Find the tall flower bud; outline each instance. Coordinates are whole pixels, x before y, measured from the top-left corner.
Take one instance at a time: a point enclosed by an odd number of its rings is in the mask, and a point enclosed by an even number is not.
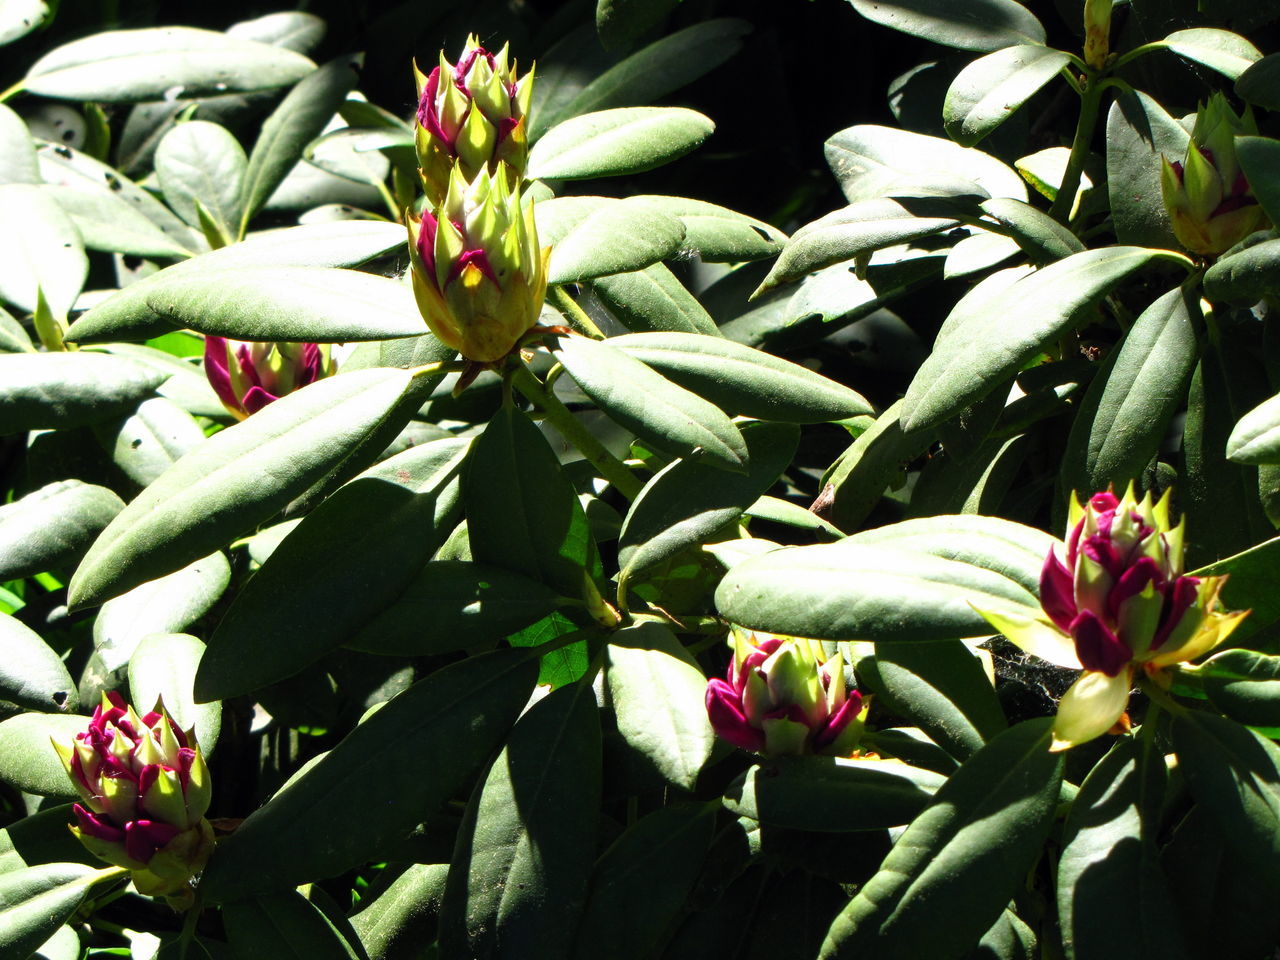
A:
[[[1110,491],[1093,495],[1086,505],[1073,500],[1067,540],[1052,549],[1041,570],[1040,593],[1043,616],[1034,620],[1003,611],[980,610],[992,626],[1025,650],[1060,665],[1084,670],[1062,699],[1054,728],[1054,749],[1062,749],[1107,733],[1123,716],[1136,671],[1140,669],[1159,682],[1167,681],[1163,668],[1199,657],[1223,642],[1248,612],[1225,613],[1217,608],[1225,576],[1200,577],[1183,573],[1184,521],[1170,525],[1168,493],[1155,503],[1149,494],[1138,502],[1131,485],[1121,499]]]
[[[469,37],[456,65],[449,63],[441,51],[439,66],[425,76],[414,66],[419,99],[415,144],[429,204],[440,203],[448,191],[452,167],[458,162],[467,181],[472,181],[483,170],[495,173],[500,162],[506,164],[506,174],[517,180],[524,174],[528,153],[526,118],[529,113],[534,71],[517,78],[515,62],[509,62],[507,45],[495,55],[480,46],[474,35]]]
[[[188,880],[204,866],[215,844],[212,829],[204,815],[210,803],[211,789],[208,771],[192,731],[182,731],[160,706],[141,717],[115,692],[105,693],[86,730],[69,743],[53,743],[82,801],[72,807],[78,824],[69,828],[89,851],[106,862],[129,869],[137,890],[146,895],[175,895],[189,890]]]
[[[469,183],[459,165],[454,167],[445,199],[418,219],[407,215],[413,271],[413,286],[419,309],[432,332],[445,344],[459,351],[468,360],[484,363],[498,361],[515,349],[521,337],[537,323],[546,290],[549,248],[540,249],[531,205],[522,205],[519,186],[512,186],[503,163],[492,174],[484,169]]]
[[[1085,62],[1095,70],[1103,68],[1110,53],[1109,45],[1113,0],[1085,0],[1084,13],[1085,40],[1083,50]]]
[[[735,630],[732,641],[734,657],[725,680],[713,679],[708,683],[705,702],[714,731],[733,745],[769,756],[812,754],[846,757],[852,753],[862,734],[867,708],[859,692],[846,685],[843,660],[839,652],[824,662],[821,646],[812,640],[755,635]]]
[[[1238,163],[1234,142],[1236,135],[1253,135],[1258,132],[1250,110],[1237,116],[1221,93],[1216,93],[1198,110],[1184,159],[1180,162],[1162,157],[1162,196],[1176,237],[1189,251],[1204,255],[1218,255],[1263,226],[1263,213]]]
[[[232,415],[242,420],[282,396],[333,373],[336,367],[331,359],[329,345],[310,343],[243,342],[207,335],[205,339],[204,365],[208,381],[223,404]]]

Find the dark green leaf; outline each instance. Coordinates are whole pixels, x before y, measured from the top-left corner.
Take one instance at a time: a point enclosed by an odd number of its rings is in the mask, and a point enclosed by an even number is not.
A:
[[[88,717],[65,714],[22,713],[0,722],[0,780],[27,793],[58,798],[78,798],[78,794],[51,743],[51,739],[68,742],[88,728]]]
[[[850,0],[855,10],[869,20],[902,32],[947,46],[968,50],[991,51],[1026,42],[1043,43],[1045,38],[1044,29],[1034,15],[1014,0],[971,0],[960,7],[946,0]]]
[[[982,212],[997,220],[1033,261],[1043,264],[1052,262],[1083,251],[1085,247],[1070,230],[1034,206],[1012,198],[994,198],[981,203]]]
[[[630,330],[638,332],[649,331],[667,331],[720,336],[714,321],[698,301],[665,265],[656,263],[643,270],[600,277],[591,280],[591,288],[608,309]]]
[[[597,0],[595,15],[596,27],[602,45],[609,50],[625,48],[660,24],[678,4],[680,0]]]
[[[129,412],[167,377],[128,359],[81,352],[80,353],[0,354],[0,433],[10,433],[36,429],[63,429],[97,423]]]
[[[138,710],[150,710],[162,701],[167,712],[183,730],[194,730],[198,744],[206,757],[215,750],[221,728],[221,702],[197,702],[194,693],[194,680],[206,645],[191,635],[176,633],[152,633],[142,639],[129,663],[128,680],[132,700]]]
[[[558,284],[592,279],[602,276],[639,270],[672,256],[681,249],[685,234],[683,222],[642,201],[573,196],[548,199],[534,205],[540,243],[553,249],[548,269],[548,282]]]
[[[361,899],[359,912],[351,914],[350,921],[360,938],[371,960],[392,960],[413,955],[412,951],[433,938],[431,933],[443,893],[449,864],[412,864],[383,890],[369,899]]]
[[[1256,407],[1242,417],[1231,432],[1227,445],[1226,452],[1229,459],[1243,464],[1280,464],[1280,396],[1276,396]]]
[[[1243,37],[1230,31],[1216,28],[1193,28],[1175,31],[1156,43],[1184,57],[1212,69],[1235,81],[1254,63],[1262,58],[1261,52],[1251,43]]]
[[[1053,819],[1062,777],[1062,756],[1049,753],[1050,719],[1026,722],[999,735],[970,758],[939,789],[932,804],[912,821],[875,874],[860,890],[830,928],[820,956],[825,960],[874,954],[880,960],[912,960],[925,956],[939,960],[964,957],[1002,913],[1038,856]]]
[[[54,863],[29,867],[0,875],[0,956],[22,960],[31,956],[75,911],[102,871],[77,863]]]
[[[361,945],[350,943],[320,909],[297,892],[291,890],[235,901],[226,905],[221,912],[229,942],[237,957],[268,956],[282,960],[363,960],[366,956]]]
[[[685,228],[685,248],[695,253],[705,262],[727,262],[736,263],[764,258],[776,254],[786,240],[786,235],[770,224],[718,205],[690,198],[655,195],[642,195],[631,198],[650,204],[664,213],[680,220]]]
[[[528,177],[539,179],[576,180],[605,176],[626,176],[646,171],[681,157],[695,148],[713,132],[715,126],[710,119],[692,110],[674,107],[630,107],[595,112],[573,117],[548,130],[536,143],[529,155]]]
[[[191,414],[163,396],[142,401],[134,413],[123,420],[113,437],[108,436],[104,445],[110,446],[113,460],[127,476],[140,486],[146,486],[156,479],[175,462],[205,439],[205,435],[199,424]]]
[[[0,614],[0,698],[32,710],[75,713],[79,706],[79,697],[74,683],[60,657],[40,636],[19,621],[6,614]]]
[[[943,107],[944,126],[952,139],[966,147],[974,146],[997,128],[1066,66],[1071,58],[1067,53],[1043,46],[1040,42],[1002,48],[972,62],[958,74],[948,90]]]
[[[0,580],[14,579],[54,569],[77,559],[95,538],[124,507],[119,497],[108,489],[74,480],[62,480],[48,485],[17,500],[0,507]]]
[[[381,850],[390,849],[465,784],[498,745],[526,703],[537,674],[537,661],[521,651],[502,651],[469,658],[438,671],[386,703],[292,783],[244,821],[235,834],[220,843],[200,883],[207,901],[218,902],[275,890],[344,872]]]
[[[1232,649],[1218,653],[1202,665],[1197,672],[1212,703],[1226,715],[1242,723],[1260,727],[1280,727],[1280,658],[1244,649]]]
[[[1253,104],[1272,111],[1280,109],[1280,54],[1273,53],[1266,56],[1252,64],[1236,79],[1234,90],[1237,95]]]
[[[1280,189],[1271,174],[1280,155],[1280,140],[1254,136],[1242,136],[1237,139],[1237,158],[1241,169],[1248,181],[1251,189],[1267,216],[1274,224],[1280,216]]]
[[[1232,303],[1250,306],[1264,297],[1280,291],[1280,239],[1270,239],[1245,248],[1218,259],[1206,272],[1204,278],[1204,293],[1216,302]]]
[[[1118,95],[1108,114],[1106,133],[1107,188],[1118,242],[1173,249],[1180,248],[1163,203],[1160,179],[1161,155],[1180,162],[1186,153],[1189,133],[1151,97],[1138,91],[1124,91]]]
[[[167,203],[188,225],[199,228],[201,223],[196,207],[201,206],[217,226],[219,238],[225,243],[236,237],[240,222],[243,185],[247,162],[243,148],[225,127],[208,121],[192,120],[175,126],[159,143],[154,160],[156,175]]]

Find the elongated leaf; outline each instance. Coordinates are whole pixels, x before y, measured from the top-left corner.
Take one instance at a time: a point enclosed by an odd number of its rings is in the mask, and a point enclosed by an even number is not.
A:
[[[454,794],[492,753],[522,709],[534,685],[538,662],[522,651],[501,651],[466,659],[434,673],[386,703],[321,759],[242,823],[234,835],[221,842],[200,883],[209,902],[219,902],[293,886],[306,880],[339,874],[381,850],[390,851],[416,825]],[[340,820],[345,826],[338,832],[329,827]]]
[[[947,46],[968,50],[991,51],[1021,43],[1043,43],[1045,36],[1044,29],[1032,13],[1013,0],[978,0],[959,7],[945,0],[878,0],[850,0],[855,10],[867,19],[902,32]]]
[[[458,475],[470,445],[466,440],[445,439],[415,447],[379,464],[345,485],[311,512],[280,544],[234,601],[211,638],[197,676],[196,695],[200,700],[227,699],[288,678],[349,639],[402,593],[456,525],[461,513]],[[337,610],[327,600],[345,593],[348,600]],[[261,644],[263,634],[273,638],[269,646]],[[352,570],[359,571],[359,581],[352,581]]]
[[[715,739],[705,708],[706,678],[673,634],[663,626],[652,622],[643,622],[614,633],[607,649],[606,682],[617,720],[619,734],[631,749],[647,760],[665,781],[683,790],[693,790],[702,769],[710,755]]]
[[[956,202],[939,198],[907,199],[876,198],[855,203],[804,226],[794,233],[753,297],[833,264],[863,256],[875,250],[916,240],[957,227],[961,221],[955,217],[958,209]]]
[[[14,579],[57,568],[76,559],[86,550],[93,539],[124,507],[117,495],[108,489],[74,480],[65,480],[52,483],[11,503],[0,506],[0,579]]]
[[[1280,396],[1276,396],[1250,411],[1241,418],[1232,431],[1227,444],[1227,456],[1238,463],[1255,464],[1271,464],[1280,463]]]
[[[461,957],[562,958],[568,954],[585,900],[596,851],[595,822],[601,794],[600,730],[596,702],[589,685],[571,684],[551,692],[522,716],[471,802],[458,835],[440,914],[440,946],[442,953]]]
[[[539,581],[493,565],[442,560],[426,564],[395,601],[344,644],[347,648],[384,655],[423,656],[492,643],[535,624],[556,609],[561,600],[557,593]]]
[[[839,420],[872,413],[872,407],[860,394],[809,369],[766,353],[723,339],[672,332],[624,335],[608,342],[660,372],[665,377],[710,400],[728,413],[761,419],[797,423],[811,423]]]
[[[165,232],[126,200],[108,188],[92,190],[70,185],[46,185],[41,187],[65,212],[80,235],[86,248],[152,258],[186,259],[192,252],[181,242]]]
[[[548,275],[550,283],[567,283],[642,269],[674,255],[681,247],[685,233],[682,222],[643,202],[593,197],[565,197],[541,201],[535,208],[540,244],[553,246]]]
[[[248,223],[265,204],[301,158],[307,145],[319,135],[357,82],[356,68],[360,59],[340,58],[324,65],[301,80],[281,102],[263,124],[259,136],[249,157],[241,201],[242,217],[238,232],[243,236]]]
[[[204,441],[205,435],[194,417],[175,403],[162,396],[143,401],[132,416],[125,418],[110,444],[113,460],[125,474],[141,486],[145,486],[157,478],[183,455]]]
[[[710,119],[692,110],[673,107],[633,107],[608,110],[573,117],[552,128],[537,141],[529,156],[528,176],[532,178],[569,180],[636,174],[663,165],[693,150],[714,131],[714,125]]]
[[[52,737],[66,743],[87,729],[88,717],[68,714],[22,713],[0,722],[0,780],[25,792],[47,797],[78,798],[78,794],[51,743]]]
[[[879,871],[866,883],[831,926],[820,956],[825,960],[862,955],[873,949],[878,959],[895,960],[928,956],[940,959],[964,957],[1005,908],[1037,856],[1052,822],[1062,776],[1062,757],[1048,752],[1050,720],[1037,720],[1021,724],[995,738],[959,768],[938,791],[931,806],[912,821],[883,862]]]
[[[1280,592],[1275,589],[1277,582],[1276,565],[1280,560],[1280,538],[1273,538],[1240,553],[1193,571],[1197,577],[1229,575],[1220,595],[1224,606],[1229,609],[1250,609],[1250,614],[1232,633],[1233,642],[1242,642],[1248,637],[1280,619]]]
[[[1081,323],[1094,304],[1136,271],[1155,260],[1184,261],[1180,254],[1133,247],[1112,247],[1083,252],[1046,267],[1011,285],[982,306],[980,314],[966,313],[961,320],[954,311],[947,323],[953,327],[921,366],[903,400],[902,419],[904,430],[913,431],[940,423],[992,390],[1019,370],[1045,345]]]
[[[728,787],[724,800],[726,808],[732,813],[778,828],[831,833],[876,830],[908,824],[930,803],[936,790],[947,780],[944,776],[894,761],[815,757],[778,758],[751,767]]]
[[[1160,155],[1180,162],[1185,154],[1190,134],[1156,101],[1142,92],[1126,91],[1118,95],[1108,114],[1106,133],[1106,157],[1108,191],[1118,242],[1173,249],[1179,248],[1163,203],[1160,181]]]
[[[631,578],[691,547],[702,545],[727,523],[732,523],[773,485],[791,461],[799,441],[799,431],[792,425],[756,422],[743,427],[741,432],[748,450],[748,473],[730,474],[698,460],[677,460],[654,476],[632,504],[619,535],[620,595]]]
[[[1236,79],[1254,63],[1263,58],[1261,52],[1251,43],[1243,37],[1230,31],[1216,28],[1192,28],[1176,31],[1156,43],[1186,58],[1211,68],[1232,80]]]
[[[232,37],[223,33],[185,27],[159,27],[146,29],[100,32],[62,45],[33,63],[22,83],[25,90],[43,96],[73,100],[132,102],[162,100],[174,93],[186,96],[271,89],[292,83],[314,70],[314,64],[305,57],[282,48]]]
[[[0,432],[7,433],[43,428],[64,429],[107,420],[129,411],[167,378],[127,359],[87,353],[63,354],[0,354]]]
[[[193,692],[197,668],[205,651],[205,644],[195,637],[178,633],[155,633],[143,637],[129,663],[128,676],[130,694],[137,709],[149,710],[161,701],[169,715],[185,730],[193,730],[203,753],[208,757],[216,747],[221,728],[221,702],[197,702]]]
[[[237,267],[230,270],[190,271],[150,290],[145,301],[150,311],[173,326],[243,340],[259,341],[350,342],[422,335],[424,324],[409,288],[400,281],[349,270],[308,267]]]
[[[623,960],[636,960],[651,957],[694,884],[712,838],[716,805],[684,803],[665,806],[638,821],[601,855],[593,873],[588,903],[583,915],[573,956],[579,960],[608,956]]]
[[[27,959],[75,912],[88,890],[104,871],[76,863],[53,863],[34,866],[0,875],[0,956]]]
[[[42,184],[31,135],[23,119],[8,106],[0,103],[0,184],[20,183],[25,184]],[[3,31],[3,19],[0,17],[0,36]]]
[[[991,635],[991,629],[969,604],[1018,610],[1029,615],[1039,614],[1038,575],[1053,539],[1032,528],[991,517],[953,516],[908,521],[874,529],[836,543],[781,549],[742,561],[731,569],[716,590],[716,606],[725,618],[747,627],[780,634],[830,640],[934,641]]]
[[[271,517],[290,500],[341,465],[364,440],[367,433],[396,418],[409,418],[402,401],[413,385],[410,373],[382,369],[345,374],[322,380],[273,402],[249,419],[225,430],[187,454],[125,508],[92,546],[69,586],[69,604],[78,607],[94,605],[174,570],[224,545],[232,538]]]
[[[1003,48],[972,62],[958,74],[948,90],[943,107],[944,126],[952,139],[966,147],[975,145],[991,133],[1061,71],[1071,60],[1067,53],[1034,43]]]
[[[1085,247],[1070,230],[1034,206],[1011,198],[993,198],[982,203],[981,208],[984,213],[994,218],[1009,231],[1011,236],[1031,259],[1041,264],[1049,263],[1083,251]]]
[[[1206,271],[1204,279],[1205,293],[1215,301],[1251,305],[1262,298],[1280,290],[1280,238],[1258,243],[1221,258]]]
[[[79,708],[79,697],[74,683],[61,659],[39,635],[11,616],[0,614],[0,698],[29,709],[41,711],[74,712]]]
[[[1201,666],[1199,673],[1203,680],[1205,690],[1213,704],[1226,715],[1239,722],[1262,727],[1280,727],[1280,682],[1280,658],[1245,649],[1233,649],[1218,653]]]
[[[1026,201],[1027,195],[1024,181],[1013,169],[995,158],[974,148],[964,148],[946,139],[883,126],[865,124],[851,127],[837,133],[827,140],[824,149],[826,160],[850,204],[886,197],[974,196],[1005,197]]]
[[[232,569],[223,553],[215,553],[166,576],[144,583],[104,604],[95,619],[93,629],[95,652],[106,672],[114,672],[127,665],[143,638],[151,634],[178,634],[194,624],[214,606],[230,582]]]
[[[38,187],[25,184],[0,185],[0,298],[28,312],[35,312],[40,293],[55,318],[64,318],[80,293],[88,271],[88,264],[79,234],[70,219],[50,196]]]
[[[658,0],[654,3],[643,0],[598,0],[596,7],[596,28],[603,46],[610,50],[624,48],[636,39],[643,36],[661,23],[677,5],[680,0]]]
[[[555,356],[587,395],[603,412],[638,436],[674,456],[689,457],[695,454],[706,464],[742,474],[747,468],[749,455],[740,431],[719,408],[666,379],[646,365],[605,343],[578,337],[561,337],[555,349]]]
[[[780,230],[767,223],[715,204],[689,198],[654,195],[642,195],[630,199],[644,202],[681,221],[685,228],[685,247],[693,251],[705,262],[740,262],[768,257],[779,252],[786,237]]]
[[[51,14],[51,4],[46,0],[7,0],[0,8],[0,45],[9,43],[22,37],[41,26]]]
[[[656,263],[643,270],[600,277],[591,282],[592,289],[613,314],[631,331],[674,331],[719,336],[715,322],[698,301],[665,265]]]
[[[858,662],[859,677],[890,711],[914,723],[953,756],[961,760],[968,758],[1007,726],[999,700],[977,657],[959,640],[922,646],[918,644],[886,642],[877,644],[874,658]]]
[[[394,224],[359,221],[301,226],[254,235],[247,240],[176,265],[129,286],[76,319],[67,337],[83,344],[123,338],[144,339],[175,329],[147,304],[152,295],[162,296],[169,284],[215,272],[276,267],[354,267],[403,246],[406,241],[403,229]]]
[[[1239,137],[1237,148],[1237,158],[1255,196],[1269,218],[1280,217],[1280,188],[1268,174],[1280,156],[1280,140],[1255,136]]]
[[[35,348],[28,333],[24,327],[6,311],[0,308],[0,352],[23,353],[35,352]]]
[[[1072,428],[1065,452],[1061,476],[1062,492],[1102,490],[1113,484],[1118,490],[1139,476],[1159,449],[1171,420],[1185,400],[1187,387],[1198,356],[1199,295],[1193,290],[1178,287],[1156,300],[1141,314],[1090,384]]]
[[[371,899],[362,897],[359,911],[349,917],[371,960],[395,960],[433,937],[434,920],[443,894],[449,864],[434,864],[412,864],[387,887]]]
[[[213,219],[223,239],[235,238],[240,223],[242,194],[247,161],[243,148],[225,127],[208,121],[192,120],[174,127],[159,143],[154,160],[156,173],[167,204],[191,226],[201,228],[197,204]]]
[[[1234,87],[1236,94],[1251,103],[1269,110],[1280,110],[1280,54],[1269,54],[1251,65],[1237,78]]]
[[[237,956],[269,956],[287,960],[364,960],[363,950],[349,942],[317,906],[295,891],[290,890],[234,901],[220,911],[225,924],[228,941]]]

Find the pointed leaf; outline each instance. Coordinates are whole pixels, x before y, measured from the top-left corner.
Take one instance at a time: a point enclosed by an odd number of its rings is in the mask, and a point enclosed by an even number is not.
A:
[[[75,798],[79,796],[51,743],[51,737],[67,743],[88,728],[88,717],[69,714],[22,713],[0,722],[0,780],[24,792],[48,797]]]
[[[540,243],[553,248],[547,280],[554,284],[580,281],[602,276],[639,270],[672,256],[682,247],[685,231],[682,222],[642,202],[593,197],[565,197],[546,200],[534,205]]]
[[[213,218],[223,239],[235,238],[240,222],[242,193],[247,161],[243,148],[225,127],[208,121],[192,120],[174,127],[159,143],[154,160],[156,175],[167,204],[191,226],[200,227],[197,203]]]
[[[1032,13],[1013,0],[974,0],[961,8],[945,0],[850,0],[856,11],[874,22],[902,32],[947,46],[968,50],[991,51],[1026,42],[1043,43],[1045,37],[1044,28]]]
[[[943,107],[944,124],[948,134],[964,147],[974,146],[997,128],[1066,66],[1071,58],[1067,53],[1037,44],[1020,44],[993,52],[969,64],[958,74],[948,90]]]
[[[631,107],[584,114],[561,122],[540,137],[530,153],[527,174],[530,178],[570,180],[607,176],[625,176],[647,171],[676,159],[694,149],[714,131],[714,125],[710,119],[695,111],[676,107]]]
[[[434,935],[435,919],[443,893],[449,864],[415,864],[411,865],[384,889],[373,897],[360,899],[360,910],[350,916],[351,925],[355,929],[371,960],[394,960]]]
[[[1234,87],[1235,93],[1246,101],[1269,110],[1280,110],[1280,54],[1272,53],[1250,65],[1236,80]]]
[[[1210,266],[1204,276],[1204,293],[1216,302],[1224,302],[1249,306],[1280,290],[1280,239],[1270,239],[1251,245],[1222,257]]]
[[[14,579],[58,568],[75,560],[85,551],[96,536],[123,508],[123,503],[115,493],[103,487],[81,483],[78,479],[55,482],[0,507],[0,580]]]
[[[1280,185],[1276,184],[1270,174],[1280,155],[1280,140],[1256,136],[1241,136],[1236,139],[1237,159],[1250,187],[1266,215],[1275,223],[1280,216]]]
[[[89,889],[104,871],[76,863],[53,863],[34,866],[0,875],[0,956],[26,959],[30,956],[69,919],[81,903]],[[112,870],[112,877],[120,872]]]
[[[1261,52],[1251,43],[1243,37],[1230,31],[1216,28],[1193,28],[1176,31],[1155,44],[1167,48],[1185,58],[1209,67],[1234,81],[1253,64],[1262,58]]]
[[[132,415],[125,418],[112,440],[108,437],[114,462],[128,477],[141,486],[148,485],[185,454],[205,440],[205,434],[193,416],[172,401],[162,396],[143,401]]]
[[[1252,409],[1236,424],[1229,437],[1226,451],[1229,460],[1247,464],[1271,464],[1280,463],[1280,394]]]
[[[236,956],[269,956],[283,960],[364,960],[364,949],[350,943],[318,907],[297,892],[291,890],[234,901],[220,911],[226,927],[227,938]]]
[[[1122,243],[1177,249],[1178,245],[1163,203],[1160,181],[1160,156],[1179,161],[1185,156],[1189,134],[1156,100],[1139,91],[1126,91],[1118,95],[1108,114],[1106,133],[1107,182],[1111,209],[1115,219],[1117,239]]]
[[[736,263],[764,258],[776,254],[787,238],[781,231],[767,223],[715,204],[689,198],[642,194],[631,199],[649,204],[664,213],[680,220],[685,228],[685,247],[693,251],[705,262],[727,262]]]
[[[1220,711],[1239,722],[1258,727],[1280,727],[1280,679],[1280,658],[1244,649],[1231,649],[1217,654],[1204,663],[1198,671],[1210,700]]]
[[[0,698],[31,710],[74,713],[79,708],[79,695],[62,659],[41,637],[18,620],[6,614],[0,614]]]
[[[88,263],[78,231],[59,205],[39,187],[25,184],[0,185],[0,298],[28,312],[36,311],[38,292],[42,294],[54,318],[65,318],[80,293],[88,271]]]
[[[694,296],[664,264],[656,263],[642,270],[599,277],[591,281],[591,288],[613,315],[628,329],[634,331],[674,331],[720,336],[714,321]]]
[[[149,711],[161,700],[169,716],[184,730],[194,729],[197,741],[206,758],[215,750],[221,728],[221,702],[197,702],[193,693],[196,672],[205,651],[205,644],[195,637],[178,633],[152,633],[142,639],[129,662],[128,673],[129,690],[136,709]]]

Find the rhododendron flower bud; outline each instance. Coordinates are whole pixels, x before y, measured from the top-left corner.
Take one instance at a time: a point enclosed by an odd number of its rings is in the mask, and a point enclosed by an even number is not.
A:
[[[483,170],[495,173],[499,163],[505,164],[505,174],[517,180],[524,174],[528,153],[526,124],[533,83],[533,70],[518,79],[514,62],[509,63],[506,45],[496,55],[481,47],[474,36],[470,36],[456,65],[450,64],[441,52],[439,66],[425,76],[414,67],[419,98],[416,133],[416,149],[429,204],[440,203],[447,192],[453,165],[461,165],[464,178],[470,182]]]
[[[483,170],[471,183],[465,179],[460,166],[454,168],[445,200],[418,218],[407,216],[413,272],[413,287],[420,311],[430,329],[443,343],[459,351],[468,360],[484,363],[500,360],[516,348],[521,338],[538,320],[546,290],[549,248],[540,249],[531,205],[522,205],[519,188],[510,186],[502,163],[493,174]]]
[[[232,415],[242,420],[282,396],[333,373],[336,368],[330,357],[329,344],[244,342],[208,335],[205,339],[204,365],[208,381],[223,404]]]
[[[1206,255],[1218,255],[1264,225],[1263,213],[1238,163],[1234,141],[1235,135],[1256,135],[1257,129],[1250,111],[1237,116],[1221,93],[1216,93],[1199,109],[1184,159],[1180,162],[1162,157],[1162,196],[1176,237],[1189,251]]]
[[[725,680],[713,679],[708,683],[706,702],[710,720],[717,734],[736,746],[769,756],[811,754],[848,757],[859,743],[868,707],[859,692],[846,686],[843,660],[839,652],[824,662],[821,646],[813,640],[756,635],[735,630],[732,641],[734,657]]]
[[[182,731],[161,707],[140,717],[116,692],[105,693],[86,730],[69,743],[53,743],[82,801],[72,806],[77,823],[71,830],[90,852],[106,862],[129,869],[138,892],[148,895],[172,895],[187,889],[189,879],[203,868],[215,843],[211,826],[204,817],[212,796],[209,775],[192,731]]]
[[[1161,670],[1173,664],[1197,658],[1223,642],[1248,611],[1227,613],[1216,608],[1226,576],[1197,577],[1183,572],[1184,521],[1170,525],[1168,492],[1154,504],[1149,494],[1138,502],[1131,486],[1120,499],[1111,491],[1095,494],[1085,505],[1073,501],[1067,541],[1052,549],[1043,566],[1040,582],[1041,618],[1029,618],[1002,610],[979,610],[998,631],[1029,652],[1060,665],[1084,670],[1062,699],[1054,728],[1054,749],[1063,749],[1108,732],[1124,715],[1136,669],[1162,682]]]
[[[1113,0],[1084,0],[1084,16],[1085,38],[1083,50],[1085,62],[1094,69],[1101,69],[1105,64],[1110,52],[1109,40],[1112,15]]]

